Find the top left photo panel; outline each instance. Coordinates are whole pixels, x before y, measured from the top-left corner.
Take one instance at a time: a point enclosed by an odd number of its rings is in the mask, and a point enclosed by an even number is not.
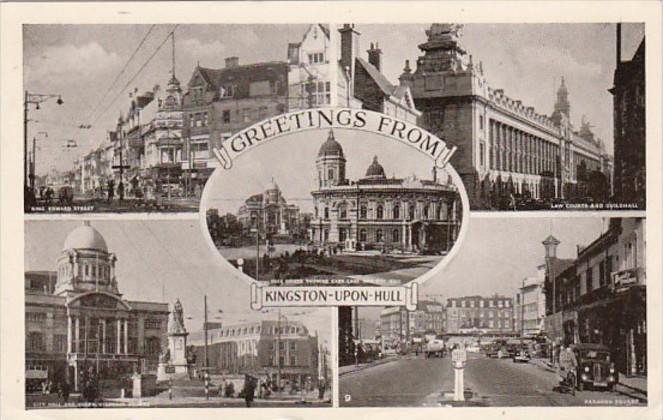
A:
[[[24,208],[26,213],[100,213],[197,212],[205,183],[220,163],[212,151],[233,134],[267,118],[295,110],[332,106],[332,72],[328,71],[332,53],[329,26],[324,24],[241,25],[237,24],[191,25],[23,25]]]

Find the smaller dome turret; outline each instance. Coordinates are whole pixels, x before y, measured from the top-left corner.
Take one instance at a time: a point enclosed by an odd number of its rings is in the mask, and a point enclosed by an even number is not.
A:
[[[385,172],[383,167],[378,161],[377,156],[374,156],[373,161],[366,171],[366,178],[376,179],[377,178],[386,178]]]
[[[343,157],[343,150],[341,145],[335,140],[333,130],[330,130],[328,136],[327,140],[321,146],[318,153],[318,157],[332,156],[336,156]]]

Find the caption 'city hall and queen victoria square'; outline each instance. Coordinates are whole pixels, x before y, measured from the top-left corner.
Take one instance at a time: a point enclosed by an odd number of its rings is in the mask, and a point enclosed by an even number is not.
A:
[[[435,167],[434,161],[409,146],[376,133],[339,129],[317,129],[282,137],[278,142],[268,142],[253,150],[251,162],[238,159],[232,168],[213,175],[203,197],[207,229],[216,248],[233,266],[252,278],[266,281],[304,279],[342,279],[360,283],[391,285],[404,283],[422,275],[434,267],[449,253],[459,236],[463,213],[461,195],[449,172]],[[272,159],[276,153],[281,157],[276,165]],[[297,152],[283,155],[283,149]]]

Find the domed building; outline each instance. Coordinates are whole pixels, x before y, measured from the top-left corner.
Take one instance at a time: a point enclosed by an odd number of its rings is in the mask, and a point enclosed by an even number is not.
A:
[[[25,272],[26,348],[26,383],[43,376],[56,383],[66,380],[77,390],[91,367],[103,379],[116,379],[135,370],[144,372],[156,368],[159,354],[167,339],[168,304],[125,300],[120,292],[115,270],[117,257],[108,250],[107,244],[100,232],[86,222],[68,234],[56,263],[56,271]]]
[[[272,179],[270,183],[264,192],[250,196],[240,208],[237,215],[244,231],[248,235],[252,229],[256,229],[259,224],[261,235],[270,236],[277,235],[288,236],[292,236],[296,234],[298,229],[300,212],[298,206],[292,204],[288,204],[281,191],[277,183]]]
[[[346,159],[342,146],[334,137],[334,132],[330,131],[326,140],[320,147],[316,161],[318,189],[311,193],[314,200],[314,217],[311,223],[310,238],[317,246],[348,250],[379,249],[388,251],[397,250],[415,252],[443,253],[449,250],[455,241],[459,230],[461,217],[460,195],[451,183],[440,183],[434,167],[432,179],[419,179],[415,176],[404,178],[388,178],[378,156],[374,156],[363,177],[355,181],[346,179]]]

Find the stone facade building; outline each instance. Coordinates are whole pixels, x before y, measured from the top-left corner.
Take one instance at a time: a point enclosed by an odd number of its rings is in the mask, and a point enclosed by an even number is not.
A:
[[[537,275],[524,278],[514,301],[514,310],[515,330],[519,332],[521,336],[537,336],[543,332],[546,312],[545,307],[545,294],[544,290],[545,272],[545,265],[541,265],[537,267]]]
[[[376,155],[368,167],[365,177],[354,181],[348,180],[346,176],[346,158],[341,145],[335,139],[334,132],[330,131],[327,140],[321,145],[316,161],[318,189],[312,192],[314,200],[314,216],[311,222],[311,240],[319,246],[341,247],[348,250],[365,249],[382,249],[389,250],[447,252],[456,240],[462,218],[459,193],[451,183],[442,184],[437,178],[435,168],[431,181],[414,178],[388,178]]]
[[[246,200],[244,204],[240,208],[237,215],[238,219],[241,224],[244,231],[248,235],[252,229],[259,228],[261,235],[271,236],[276,235],[288,236],[297,233],[298,226],[300,219],[299,207],[292,204],[288,204],[276,182],[273,180],[263,193],[253,195]]]
[[[614,76],[614,86],[609,90],[613,94],[614,148],[615,159],[614,168],[614,192],[616,201],[624,203],[637,203],[642,210],[645,206],[646,192],[646,123],[645,104],[646,100],[645,79],[645,42],[644,37],[636,52],[630,61],[622,61],[621,54],[621,24],[617,24],[617,61]]]
[[[288,100],[288,111],[293,111],[310,108],[322,107],[331,105],[331,69],[329,64],[330,48],[330,37],[328,25],[320,24],[311,24],[304,34],[301,41],[297,43],[289,43],[287,57],[289,66],[288,81],[289,87]]]
[[[570,121],[570,106],[567,89],[563,80],[558,91],[555,109],[551,116],[543,115],[521,101],[506,96],[503,89],[491,87],[485,77],[481,63],[475,63],[460,44],[461,24],[434,24],[426,32],[428,40],[418,46],[424,54],[418,58],[414,73],[406,60],[405,68],[400,78],[401,84],[410,88],[417,109],[423,113],[419,124],[458,148],[450,162],[461,176],[468,192],[472,208],[491,208],[504,207],[512,195],[526,199],[561,198],[570,199],[593,193],[595,199],[606,200],[609,193],[606,176],[611,164],[601,141],[582,131],[575,131]]]
[[[309,377],[316,384],[319,371],[319,345],[317,335],[311,335],[306,326],[298,321],[264,321],[229,324],[222,327],[208,330],[208,352],[209,366],[212,372],[222,374],[251,374],[261,378],[268,374],[275,382],[279,373],[281,378],[302,383]],[[199,368],[204,366],[205,361],[204,352],[205,340],[203,331],[190,333],[189,342],[193,346]]]
[[[446,331],[446,309],[445,305],[439,302],[426,300],[422,300],[417,303],[417,308],[411,312],[402,307],[389,307],[384,309],[380,314],[380,333],[382,337],[383,343],[391,348],[395,348],[398,343],[412,337],[417,336],[422,337],[425,333],[433,332],[436,334],[441,334]]]
[[[155,370],[159,354],[165,344],[169,311],[168,304],[125,300],[119,290],[119,282],[115,275],[116,255],[108,251],[105,240],[97,230],[86,224],[73,230],[66,238],[54,272],[25,272],[25,336],[26,378],[30,379],[39,370],[47,372],[48,380],[58,383],[67,380],[77,391],[84,373],[91,369],[98,373],[100,379],[119,380],[135,371]]]
[[[513,299],[509,297],[495,295],[491,297],[472,296],[449,298],[446,307],[447,332],[452,334],[466,332],[484,332],[490,334],[511,333],[514,331],[513,318]]]
[[[646,221],[642,218],[612,218],[605,232],[587,246],[578,248],[577,258],[569,263],[565,268],[555,270],[552,265],[548,265],[545,290],[547,306],[546,333],[555,343],[600,343],[611,347],[612,357],[619,372],[629,375],[647,373],[646,275]],[[559,242],[548,243],[551,248],[556,248]]]

